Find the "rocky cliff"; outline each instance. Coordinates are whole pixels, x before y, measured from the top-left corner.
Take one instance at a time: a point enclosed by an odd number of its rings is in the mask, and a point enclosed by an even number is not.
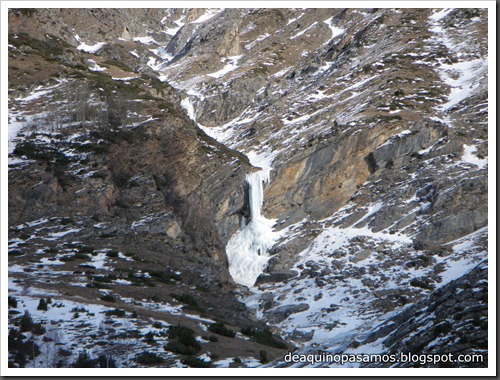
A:
[[[454,295],[453,282],[466,284],[487,271],[488,231],[488,9],[9,9],[9,291],[22,302],[11,310],[12,335],[22,322],[17,314],[27,310],[43,323],[59,323],[60,329],[80,341],[72,320],[56,319],[48,312],[35,310],[32,303],[47,295],[64,304],[100,309],[118,337],[126,325],[138,327],[133,347],[153,355],[163,366],[256,366],[280,358],[289,350],[343,352],[370,346],[390,330],[373,328],[384,322],[412,351],[431,352],[431,341],[413,342],[410,337],[425,323],[408,324],[409,313],[427,315],[434,306]],[[480,316],[466,348],[454,343],[453,334],[439,330],[447,347],[457,352],[485,349],[484,285],[471,295],[463,309],[478,306]],[[124,343],[102,328],[94,339],[108,344],[86,346],[92,355],[113,355],[119,366],[155,364],[124,354]],[[176,323],[191,329],[199,341],[188,350],[170,345],[181,341],[172,328]],[[457,323],[460,306],[423,321],[432,326]],[[43,359],[19,359],[25,339],[11,351],[11,365],[35,365]],[[82,354],[67,347],[66,367]],[[87,326],[89,333],[105,322],[100,316]],[[385,339],[380,352],[400,349]],[[41,364],[49,367],[62,361],[60,355]],[[47,346],[32,340],[47,357]],[[259,263],[255,270],[245,269],[248,262]],[[222,326],[238,331],[233,339]],[[159,328],[144,331],[155,322]]]

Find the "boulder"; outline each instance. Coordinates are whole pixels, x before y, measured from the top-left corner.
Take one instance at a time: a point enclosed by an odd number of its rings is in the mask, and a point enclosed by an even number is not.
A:
[[[282,306],[266,311],[264,314],[268,322],[274,324],[282,322],[292,314],[300,313],[309,309],[309,305],[305,303],[298,304],[286,305]]]
[[[286,272],[281,272],[263,273],[258,276],[256,280],[255,285],[256,286],[263,284],[270,283],[283,282],[298,275],[298,272],[294,271],[284,271]]]

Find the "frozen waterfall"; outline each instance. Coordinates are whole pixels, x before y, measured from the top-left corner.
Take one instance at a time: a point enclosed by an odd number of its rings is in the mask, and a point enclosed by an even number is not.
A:
[[[278,233],[274,232],[272,228],[276,220],[267,219],[261,215],[261,210],[263,203],[263,185],[269,181],[270,170],[263,170],[249,174],[246,178],[249,188],[249,203],[251,220],[247,225],[243,225],[240,229],[229,241],[226,247],[226,252],[229,263],[229,270],[231,275],[235,282],[251,287],[253,286],[257,278],[263,271],[269,259],[268,251],[278,238]]]

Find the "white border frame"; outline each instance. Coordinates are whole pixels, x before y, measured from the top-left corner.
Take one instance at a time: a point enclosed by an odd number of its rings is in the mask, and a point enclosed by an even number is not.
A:
[[[0,326],[1,337],[0,364],[1,376],[242,376],[440,376],[496,376],[496,106],[496,1],[439,1],[430,1],[268,1],[110,1],[1,1],[1,108],[0,153],[1,197],[0,242],[1,298],[2,304]],[[203,369],[189,368],[120,368],[116,369],[46,368],[9,369],[7,365],[8,361],[8,308],[4,306],[7,302],[8,292],[8,156],[8,133],[7,129],[8,107],[8,8],[205,8],[212,7],[235,8],[300,8],[306,6],[310,8],[421,8],[488,8],[488,90],[489,110],[488,141],[493,141],[488,153],[488,174],[489,264],[489,278],[488,349],[489,368],[413,368],[409,369],[395,368],[382,369],[364,368],[285,368],[281,369],[271,368],[236,369],[226,368]]]

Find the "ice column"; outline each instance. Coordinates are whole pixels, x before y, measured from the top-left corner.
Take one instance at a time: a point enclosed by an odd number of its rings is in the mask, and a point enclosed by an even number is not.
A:
[[[231,275],[235,282],[248,286],[253,286],[258,275],[262,273],[269,259],[268,252],[277,239],[277,233],[272,230],[275,220],[267,219],[261,215],[261,210],[263,203],[263,185],[269,181],[270,170],[264,170],[248,174],[246,180],[249,186],[249,201],[250,215],[251,219],[249,223],[241,228],[229,241],[226,247],[226,252],[229,263],[229,270]]]

